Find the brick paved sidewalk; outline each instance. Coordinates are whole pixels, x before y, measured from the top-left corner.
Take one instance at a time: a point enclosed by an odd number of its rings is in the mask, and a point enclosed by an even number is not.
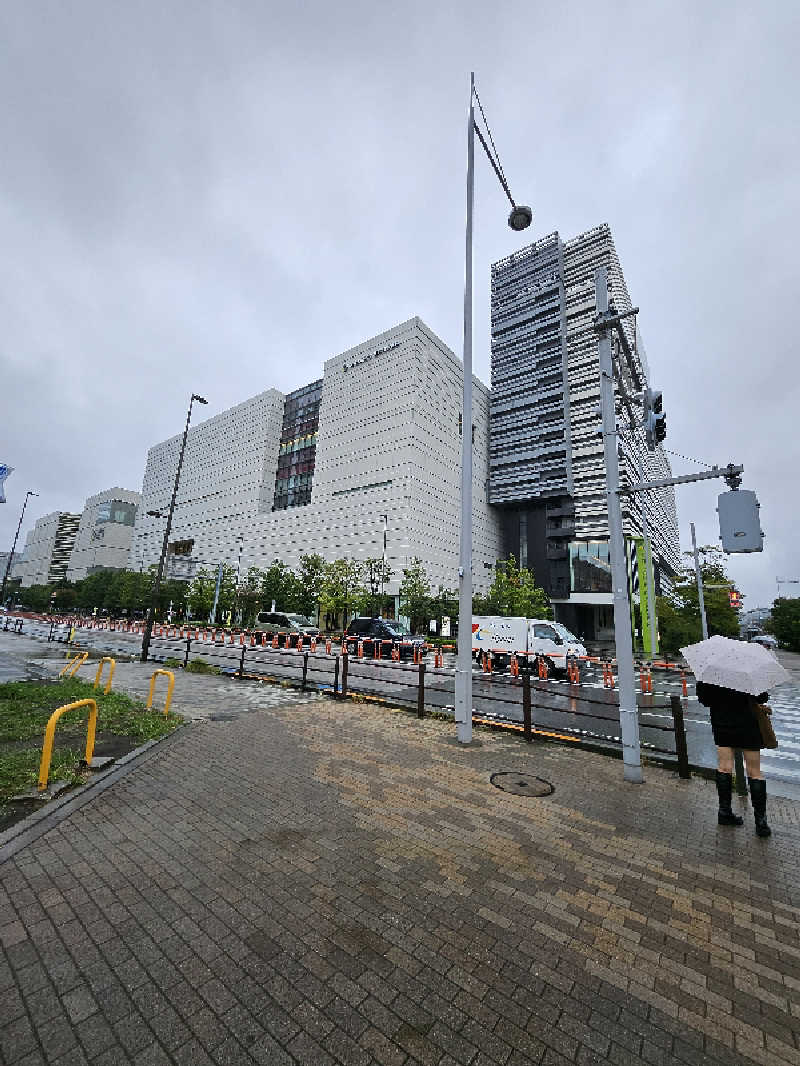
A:
[[[453,726],[368,707],[320,701],[187,726],[132,772],[0,866],[0,1052],[8,1064],[279,1064],[470,1064],[771,1064],[800,1063],[800,886],[798,882],[800,807],[788,800],[771,804],[772,840],[755,838],[750,815],[743,830],[717,828],[713,785],[650,769],[645,787],[622,785],[620,763],[569,748],[523,746],[516,738],[481,733],[482,746],[466,750],[452,744]],[[556,792],[548,798],[523,798],[492,788],[488,777],[496,770],[528,771],[552,781]]]

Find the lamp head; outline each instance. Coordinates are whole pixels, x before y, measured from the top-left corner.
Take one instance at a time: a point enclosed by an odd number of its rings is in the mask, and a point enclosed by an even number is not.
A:
[[[192,394],[192,400],[204,405],[208,404],[207,400],[201,396],[197,394]]]
[[[531,208],[523,205],[515,205],[510,212],[508,219],[508,224],[511,229],[515,231],[521,231],[529,227],[532,223],[533,215]]]

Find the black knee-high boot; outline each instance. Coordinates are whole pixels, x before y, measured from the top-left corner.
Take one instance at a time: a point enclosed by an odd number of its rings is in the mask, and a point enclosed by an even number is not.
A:
[[[732,775],[718,770],[716,774],[716,784],[719,800],[718,824],[723,825],[739,826],[743,825],[743,819],[734,813],[731,808],[732,792]]]
[[[766,815],[766,782],[762,779],[748,779],[757,835],[761,837],[767,837],[771,835],[771,830],[767,822]]]

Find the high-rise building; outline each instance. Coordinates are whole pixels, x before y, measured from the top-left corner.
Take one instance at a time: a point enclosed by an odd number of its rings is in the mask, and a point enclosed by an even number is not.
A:
[[[490,502],[501,511],[503,554],[511,553],[534,571],[537,580],[551,595],[559,619],[588,638],[602,640],[614,636],[605,473],[599,406],[600,384],[597,336],[592,325],[596,314],[595,271],[607,267],[609,298],[620,312],[633,307],[608,225],[601,225],[565,242],[555,232],[493,264],[491,272],[492,330],[492,387],[490,415]],[[672,488],[623,497],[623,524],[628,538],[641,535],[643,506],[654,555],[657,587],[665,586],[680,565],[678,527]],[[663,447],[648,451],[642,428],[630,433],[624,409],[619,434],[621,484],[672,476]],[[637,377],[643,385],[651,381],[642,338],[630,317],[624,325]],[[632,385],[629,369],[623,370],[630,390]]]
[[[108,569],[124,569],[127,565],[137,508],[141,498],[138,492],[115,487],[93,495],[86,500],[80,520],[67,570],[67,580],[78,581],[95,572]]]
[[[75,541],[81,515],[63,512],[54,512],[39,519],[27,536],[24,551],[20,561],[13,564],[12,575],[15,579],[20,579],[22,588],[66,580],[67,567]]]
[[[460,418],[463,376],[461,360],[417,317],[326,361],[322,378],[286,395],[272,388],[189,430],[167,558],[166,576],[190,577],[200,564],[210,569],[224,561],[245,572],[250,565],[265,569],[277,558],[296,570],[302,554],[318,553],[328,560],[382,558],[385,526],[387,561],[393,573],[385,592],[396,600],[403,570],[415,556],[424,562],[432,586],[457,590],[460,511]],[[179,435],[149,449],[129,567],[142,570],[159,560],[165,520],[146,514],[150,511],[167,512],[173,487],[180,443]],[[474,378],[473,528],[476,589],[486,589],[500,548],[498,519],[488,500],[488,388]]]

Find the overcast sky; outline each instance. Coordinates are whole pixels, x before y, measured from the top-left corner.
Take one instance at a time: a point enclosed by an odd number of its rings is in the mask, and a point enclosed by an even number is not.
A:
[[[557,230],[566,238],[605,220],[610,223],[644,338],[654,381],[664,391],[669,448],[707,463],[744,463],[744,486],[757,491],[766,538],[764,554],[733,557],[730,568],[751,607],[772,603],[776,577],[800,577],[797,519],[798,388],[798,73],[799,7],[795,2],[545,3],[535,0],[442,3],[144,0],[135,4],[35,0],[0,7],[0,460],[14,466],[0,510],[0,549],[9,549],[26,489],[36,490],[22,532],[53,509],[81,511],[86,496],[115,485],[140,490],[148,446],[180,431],[191,391],[207,396],[210,416],[271,386],[288,391],[320,376],[323,360],[415,314],[461,353],[466,112],[469,71],[473,69],[513,193],[534,208],[533,238]],[[489,381],[489,264],[520,245],[507,226],[504,196],[482,155],[477,160],[475,269],[476,373]],[[693,519],[702,543],[717,542],[716,500],[722,481],[677,490],[683,548]],[[676,473],[697,467],[674,457]]]

